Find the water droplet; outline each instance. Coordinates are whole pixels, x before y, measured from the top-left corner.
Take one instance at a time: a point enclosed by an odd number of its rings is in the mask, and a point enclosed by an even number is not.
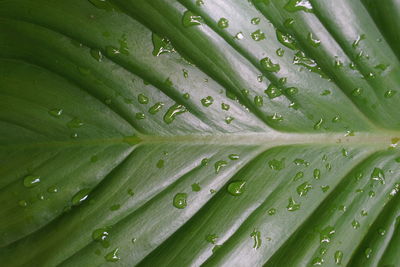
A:
[[[221,168],[227,166],[227,162],[223,160],[221,160],[217,161],[214,165],[215,173],[218,174],[220,172]]]
[[[154,33],[152,35],[153,50],[152,52],[153,56],[159,56],[162,54],[166,53],[170,53],[175,52],[175,50],[171,43],[169,39],[165,38],[166,37],[162,38],[161,37]]]
[[[305,196],[309,193],[307,192],[312,189],[312,185],[310,183],[306,182],[302,183],[302,184],[298,186],[296,190],[300,197],[301,196]]]
[[[163,118],[164,122],[168,124],[172,123],[175,120],[176,116],[186,112],[187,110],[185,106],[179,104],[175,104],[169,108],[165,114]]]
[[[179,209],[184,209],[187,205],[187,194],[185,193],[178,193],[174,196],[173,201],[173,206]]]
[[[351,224],[353,225],[351,226],[355,229],[358,229],[360,227],[360,223],[356,220],[353,220]]]
[[[297,51],[293,59],[293,64],[302,66],[306,68],[310,71],[318,74],[323,78],[328,78],[328,77],[321,69],[316,62],[316,61],[306,56],[303,51]]]
[[[280,159],[282,160],[273,159],[269,161],[268,162],[268,166],[273,170],[279,171],[285,168],[285,158]]]
[[[286,19],[284,22],[284,26],[287,28],[291,28],[294,24],[294,19],[290,18]]]
[[[153,105],[153,106],[149,108],[148,112],[153,115],[160,111],[164,105],[164,103],[160,102],[158,102]]]
[[[386,230],[382,228],[379,228],[378,230],[378,234],[382,236],[384,236],[386,234]]]
[[[273,72],[279,72],[280,68],[280,65],[276,63],[277,64],[273,63],[271,59],[267,57],[266,57],[260,60],[261,67],[262,66],[266,71]]]
[[[184,12],[182,19],[182,23],[184,27],[189,27],[199,25],[201,25],[202,20],[201,16],[198,15],[189,10],[188,10]]]
[[[29,175],[25,177],[23,181],[23,185],[28,188],[31,188],[37,186],[41,182],[40,177],[40,176],[33,175]]]
[[[372,249],[371,248],[367,248],[364,252],[366,258],[369,259],[370,258],[372,253]]]
[[[93,49],[93,47],[90,51],[91,56],[96,60],[96,61],[101,62],[103,58],[103,56],[100,50],[98,49]]]
[[[252,33],[251,34],[251,38],[256,41],[259,41],[265,39],[265,35],[261,30],[257,30]]]
[[[218,22],[218,27],[222,29],[229,27],[229,23],[228,19],[224,18],[221,18]]]
[[[325,186],[321,186],[321,189],[323,193],[327,192],[330,188],[330,186],[326,185]]]
[[[320,179],[321,175],[321,171],[318,169],[314,169],[313,174],[314,179]]]
[[[228,125],[229,124],[234,120],[234,118],[230,116],[226,116],[228,117],[225,117],[225,121]]]
[[[312,260],[311,264],[316,266],[318,265],[322,265],[324,262],[324,260],[320,257],[316,257]]]
[[[197,183],[195,183],[191,185],[192,191],[197,192],[199,192],[201,189],[200,185]]]
[[[300,171],[301,172],[297,172],[293,178],[293,181],[295,181],[299,180],[304,177],[304,173]]]
[[[264,91],[268,96],[271,99],[281,96],[282,94],[281,90],[276,86],[272,84],[271,83],[265,91]]]
[[[78,128],[84,125],[84,124],[81,120],[77,118],[74,118],[68,122],[67,125],[70,128]]]
[[[251,19],[251,24],[256,25],[258,25],[260,22],[260,18],[256,17]]]
[[[211,96],[208,96],[202,99],[201,100],[202,105],[206,107],[208,107],[213,104],[214,100]]]
[[[340,265],[341,265],[343,257],[343,252],[339,250],[335,252],[334,256],[335,264]]]
[[[300,204],[295,201],[291,196],[288,201],[287,210],[290,211],[295,211],[300,209]]]
[[[262,241],[261,236],[261,232],[256,230],[255,228],[252,233],[251,232],[250,237],[252,237],[254,241],[254,243],[253,248],[257,249],[261,247]]]
[[[164,167],[164,162],[165,164],[164,160],[161,159],[157,162],[156,167],[160,169]]]
[[[360,96],[362,94],[363,90],[362,88],[355,88],[354,90],[353,88],[352,95],[355,96]]]
[[[334,227],[330,226],[328,226],[326,227],[320,231],[320,243],[329,243],[335,232]]]
[[[394,96],[394,95],[398,92],[393,90],[389,90],[385,92],[384,97],[386,98],[390,98]]]
[[[139,112],[135,114],[135,118],[139,120],[145,119],[145,115],[146,114]]]
[[[312,46],[315,48],[319,47],[321,43],[322,42],[318,39],[316,39],[314,38],[312,33],[309,33],[307,37],[309,42],[311,45]]]
[[[322,126],[324,122],[324,120],[325,119],[321,118],[314,124],[314,127],[313,125],[314,130],[318,130],[321,129]]]
[[[148,97],[143,94],[139,94],[137,98],[139,103],[142,104],[148,104],[149,100]]]
[[[293,50],[297,50],[296,42],[294,38],[289,34],[285,34],[278,30],[276,30],[276,36],[278,41],[283,45]]]
[[[231,160],[238,160],[240,158],[238,154],[231,154],[227,157]]]
[[[56,117],[60,117],[62,115],[63,111],[63,109],[55,108],[48,111],[48,112],[51,116]]]
[[[86,188],[79,191],[73,196],[71,201],[73,206],[77,206],[79,205],[89,197],[90,189],[88,189]]]
[[[262,96],[255,96],[254,99],[254,104],[258,107],[264,106],[263,105],[263,100]]]
[[[365,39],[366,38],[365,34],[362,34],[358,36],[356,40],[352,43],[352,46],[354,49],[358,47],[361,41]]]
[[[113,57],[121,53],[116,47],[110,46],[106,46],[105,51],[107,56],[109,57]]]
[[[18,205],[21,207],[27,207],[28,206],[28,202],[25,200],[20,200],[19,202],[18,200]]]
[[[281,48],[279,48],[276,50],[276,54],[280,57],[283,57],[285,52],[285,50]]]
[[[244,192],[246,183],[245,181],[236,181],[232,182],[228,185],[227,189],[230,194],[234,196],[239,196]]]
[[[215,244],[216,244],[216,240],[218,239],[218,235],[214,234],[210,234],[206,236],[205,239],[208,243]]]
[[[375,181],[379,181],[381,184],[385,184],[385,175],[383,170],[379,168],[374,168],[374,169],[371,174],[371,179]]]
[[[116,262],[120,260],[120,258],[118,254],[119,254],[119,249],[117,248],[107,254],[106,255],[105,257],[106,261],[111,262]]]
[[[104,248],[110,247],[109,246],[109,242],[107,239],[109,235],[108,229],[106,228],[101,228],[94,230],[92,233],[92,238],[93,240],[101,243]]]
[[[57,193],[58,192],[58,188],[55,186],[49,186],[51,187],[47,188],[47,192],[50,193]]]
[[[205,159],[202,159],[200,164],[202,165],[200,166],[207,166],[209,161],[209,159],[208,158],[204,158]]]
[[[285,89],[286,94],[289,94],[287,95],[292,96],[298,93],[298,88],[294,87],[290,87]]]
[[[228,111],[230,109],[230,105],[228,104],[222,103],[221,106],[222,109]]]
[[[369,191],[368,195],[370,196],[368,197],[372,197],[370,198],[375,197],[376,193],[373,191]]]
[[[298,166],[302,165],[307,167],[308,166],[311,164],[309,162],[305,160],[300,158],[295,158],[297,159],[293,160],[293,163]]]
[[[268,119],[272,120],[274,122],[278,122],[283,121],[283,116],[276,113],[275,112],[272,116],[268,116]]]
[[[235,36],[235,39],[240,40],[241,40],[245,37],[244,36],[242,32],[238,32]]]
[[[291,12],[302,11],[312,13],[313,11],[313,9],[311,3],[310,4],[309,0],[289,0],[287,4],[284,7],[287,11]]]

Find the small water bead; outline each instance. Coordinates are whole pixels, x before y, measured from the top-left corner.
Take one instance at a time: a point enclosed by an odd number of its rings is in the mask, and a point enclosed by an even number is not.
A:
[[[255,17],[251,19],[251,24],[256,25],[258,25],[260,22],[260,18],[259,17]]]
[[[280,57],[283,57],[285,52],[285,50],[281,48],[279,48],[276,50],[276,54]]]
[[[244,37],[243,33],[242,32],[238,32],[235,36],[234,38],[238,40],[242,40]]]
[[[314,169],[313,171],[313,175],[314,179],[318,179],[316,180],[320,179],[321,175],[321,173],[320,169]]]
[[[279,171],[285,168],[285,158],[280,159],[282,160],[273,159],[269,161],[268,160],[268,165],[270,168],[270,169],[274,170]]]
[[[156,167],[160,169],[163,168],[165,163],[164,160],[160,159],[156,164]]]
[[[311,262],[311,264],[315,266],[321,265],[325,262],[324,261],[321,257],[315,257]]]
[[[25,177],[23,181],[23,185],[28,188],[32,188],[36,186],[41,182],[40,177],[41,176],[33,175],[29,175]]]
[[[305,182],[301,184],[296,188],[296,190],[299,196],[306,196],[308,194],[309,190],[313,189],[312,188],[312,185],[310,183],[306,182]]]
[[[314,130],[318,130],[321,129],[322,126],[324,122],[324,120],[325,119],[321,118],[314,124],[314,127],[313,125]]]
[[[228,104],[222,103],[221,105],[221,109],[228,111],[230,109],[230,105]]]
[[[300,204],[295,201],[291,196],[288,201],[288,203],[287,207],[286,207],[288,211],[295,211],[300,209]]]
[[[279,114],[275,113],[271,116],[268,116],[268,118],[274,122],[278,122],[283,121],[283,116]]]
[[[373,250],[371,248],[367,248],[364,252],[365,257],[368,259],[370,258]]]
[[[360,213],[362,217],[363,216],[364,217],[368,215],[368,212],[364,210],[363,209]]]
[[[338,115],[334,117],[333,116],[332,121],[334,123],[339,122],[341,119],[340,115]]]
[[[276,36],[278,41],[283,45],[289,48],[289,49],[296,50],[297,48],[295,39],[289,34],[285,34],[278,30],[276,30]]]
[[[267,213],[269,213],[267,214],[271,216],[276,214],[276,209],[274,208],[270,208],[272,209],[269,209]]]
[[[208,96],[202,99],[201,100],[202,105],[206,107],[208,107],[213,104],[214,100],[213,98],[214,97]]]
[[[344,64],[343,63],[342,61],[336,58],[334,63],[334,67],[338,69],[342,68]]]
[[[357,88],[353,89],[353,90],[351,94],[353,95],[351,96],[359,96],[363,93],[363,89],[361,88]]]
[[[288,94],[290,96],[296,95],[298,92],[298,88],[294,87],[289,87],[285,89],[286,94]]]
[[[320,243],[328,243],[330,242],[332,238],[335,233],[335,231],[334,227],[330,226],[328,226],[326,227],[320,231]]]
[[[70,128],[78,128],[84,125],[83,121],[82,121],[78,118],[74,118],[68,122],[67,125]]]
[[[40,200],[44,200],[45,198],[46,197],[42,194],[37,194],[37,199]]]
[[[242,89],[241,91],[244,96],[248,96],[250,92],[249,91],[248,89]]]
[[[86,188],[79,191],[73,196],[71,201],[73,206],[77,206],[81,204],[89,197],[89,194],[91,190]]]
[[[197,183],[195,183],[191,185],[191,187],[192,191],[197,192],[199,192],[201,189],[200,185]]]
[[[261,30],[257,30],[252,33],[251,34],[251,38],[256,41],[264,40],[265,39],[265,35]]]
[[[311,164],[309,162],[305,160],[300,158],[297,158],[293,160],[293,163],[298,166],[302,165],[307,167],[308,166]]]
[[[92,233],[92,239],[101,243],[104,248],[105,248],[109,247],[109,243],[107,240],[107,239],[109,235],[109,230],[106,228],[101,228],[94,230]]]
[[[90,52],[91,55],[96,61],[101,62],[103,58],[102,52],[98,49],[91,49]]]
[[[25,200],[20,200],[19,202],[18,200],[18,205],[21,207],[27,207],[28,206],[28,202]]]
[[[135,114],[135,118],[138,120],[146,119],[145,118],[145,114],[140,112],[139,112]]]
[[[106,46],[105,51],[107,56],[109,57],[113,57],[121,53],[116,47],[110,46]]]
[[[105,256],[106,261],[111,262],[116,262],[120,260],[119,253],[119,249],[117,248],[107,254]]]
[[[187,110],[185,106],[178,104],[173,104],[175,105],[171,106],[165,114],[163,118],[163,119],[166,124],[170,124],[171,123],[175,120],[176,116],[184,113],[188,111]]]
[[[379,235],[384,236],[386,234],[386,230],[382,228],[380,228],[377,230]]]
[[[205,239],[208,243],[215,244],[216,244],[217,238],[218,240],[218,235],[214,234],[210,234],[206,236]]]
[[[318,39],[315,39],[312,33],[309,33],[307,37],[308,40],[312,47],[313,46],[315,48],[319,47],[321,43],[322,42]]]
[[[164,105],[164,103],[160,102],[155,103],[152,107],[149,108],[148,112],[153,115],[157,113],[161,110]]]
[[[63,111],[64,110],[59,108],[55,108],[48,111],[48,112],[51,116],[56,117],[60,117],[62,115]]]
[[[139,94],[137,98],[139,103],[142,104],[148,104],[149,100],[148,97],[143,94]]]
[[[271,99],[281,96],[282,94],[281,90],[276,86],[272,84],[271,83],[265,91],[264,91],[268,96]]]
[[[162,54],[166,53],[170,53],[175,52],[175,50],[170,41],[170,40],[164,37],[165,38],[162,38],[158,35],[154,33],[152,35],[153,50],[152,52],[153,56],[159,56]]]
[[[186,208],[187,204],[187,194],[185,193],[178,193],[174,196],[173,201],[173,206],[179,209],[183,209]]]
[[[50,193],[58,193],[59,189],[55,186],[51,186],[47,188],[47,192]]]
[[[205,159],[202,159],[200,164],[202,165],[200,166],[207,166],[209,161],[209,159],[208,158],[204,158]]]
[[[202,21],[202,17],[189,10],[188,10],[184,12],[182,19],[182,23],[184,27],[189,27],[194,26],[201,25]]]
[[[273,72],[279,72],[280,70],[280,65],[276,63],[273,63],[271,59],[267,57],[266,57],[260,60],[261,67],[262,66],[266,71]]]
[[[343,252],[339,250],[335,252],[334,255],[335,264],[337,265],[341,265],[342,263],[343,256]]]
[[[254,241],[253,248],[256,249],[260,248],[262,243],[261,234],[261,232],[256,230],[255,228],[252,233],[250,235],[251,239],[252,237]]]
[[[372,172],[371,175],[371,179],[375,181],[379,181],[381,184],[385,184],[385,176],[384,172],[381,168],[377,168],[375,167]]]
[[[238,154],[231,154],[227,157],[231,160],[238,160],[240,158]]]
[[[300,171],[301,172],[297,172],[293,178],[293,181],[295,181],[299,180],[304,177],[304,173]]]
[[[364,34],[362,34],[358,36],[356,40],[352,43],[352,46],[354,49],[357,48],[362,40],[366,39],[366,35]]]
[[[358,229],[360,227],[360,223],[356,220],[353,220],[351,224],[354,229]]]
[[[219,28],[224,29],[229,27],[229,23],[228,19],[224,18],[221,18],[218,22],[217,24]]]
[[[287,28],[291,28],[294,24],[294,19],[290,18],[286,19],[284,22],[284,26]]]
[[[227,190],[232,196],[240,196],[245,191],[245,187],[246,183],[245,181],[236,181],[232,182],[228,185]]]
[[[196,5],[199,6],[204,5],[204,4],[203,0],[196,0]]]
[[[262,96],[255,96],[254,99],[254,104],[258,107],[264,106],[263,105],[263,100]]]
[[[326,186],[321,186],[321,189],[323,193],[327,192],[330,188],[330,186],[328,185],[324,185]]]
[[[189,93],[185,93],[182,95],[184,99],[188,100],[190,98],[190,94]]]
[[[234,120],[234,118],[230,116],[226,116],[228,117],[225,117],[225,121],[228,125],[229,124]]]
[[[218,174],[223,167],[227,166],[227,162],[223,160],[218,160],[220,161],[215,162],[214,167],[216,175],[217,174]]]
[[[389,90],[385,92],[384,97],[387,98],[391,98],[398,92],[393,90]]]

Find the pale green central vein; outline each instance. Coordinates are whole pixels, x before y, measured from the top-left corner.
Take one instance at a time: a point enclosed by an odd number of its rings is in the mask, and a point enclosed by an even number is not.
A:
[[[133,145],[169,144],[200,145],[229,146],[269,146],[298,145],[302,144],[309,145],[352,145],[373,146],[385,148],[386,147],[396,147],[400,141],[400,132],[383,131],[370,133],[362,132],[349,135],[338,133],[320,133],[316,134],[298,133],[299,134],[274,132],[266,133],[230,134],[200,135],[162,136],[141,135],[135,136],[86,139],[78,140],[38,142],[34,143],[5,144],[0,145],[0,149],[18,149],[41,148],[51,148],[76,146],[124,145],[122,144]]]

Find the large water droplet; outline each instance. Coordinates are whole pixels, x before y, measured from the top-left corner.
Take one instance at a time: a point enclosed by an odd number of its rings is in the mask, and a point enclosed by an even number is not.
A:
[[[230,194],[234,196],[238,196],[242,194],[244,192],[246,183],[245,181],[233,181],[235,182],[231,182],[228,186],[227,189]]]
[[[90,189],[83,189],[79,191],[73,196],[71,201],[73,206],[77,206],[79,205],[88,198],[90,191]]]
[[[176,116],[186,112],[187,110],[185,106],[179,104],[175,104],[169,108],[165,114],[163,118],[164,122],[168,124],[172,123],[175,120]]]
[[[261,232],[256,230],[255,228],[252,233],[250,235],[251,239],[252,237],[254,241],[253,248],[257,249],[261,247],[262,241],[261,236]]]
[[[33,175],[29,175],[25,177],[23,181],[23,185],[28,188],[31,188],[36,186],[39,185],[39,184],[41,180],[40,181],[40,176]]]
[[[174,196],[173,201],[173,206],[179,209],[184,209],[187,205],[187,194],[185,193],[178,193]]]
[[[267,57],[266,57],[260,60],[261,67],[262,66],[266,71],[273,72],[279,72],[280,68],[280,65],[276,63],[273,63],[271,59]]]
[[[120,260],[119,253],[119,249],[117,248],[107,254],[106,255],[105,257],[106,261],[111,262],[116,262]]]
[[[189,10],[188,10],[184,12],[182,19],[182,23],[184,27],[189,27],[199,25],[201,25],[202,20],[201,16],[200,16]]]

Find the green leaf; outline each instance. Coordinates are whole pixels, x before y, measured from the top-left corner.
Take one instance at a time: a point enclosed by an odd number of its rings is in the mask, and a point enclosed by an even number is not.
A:
[[[302,266],[316,265],[335,266],[396,266],[399,260],[400,184],[400,121],[399,2],[395,0],[380,1],[364,0],[255,0],[249,1],[209,0],[68,0],[0,0],[0,261],[7,266]]]

